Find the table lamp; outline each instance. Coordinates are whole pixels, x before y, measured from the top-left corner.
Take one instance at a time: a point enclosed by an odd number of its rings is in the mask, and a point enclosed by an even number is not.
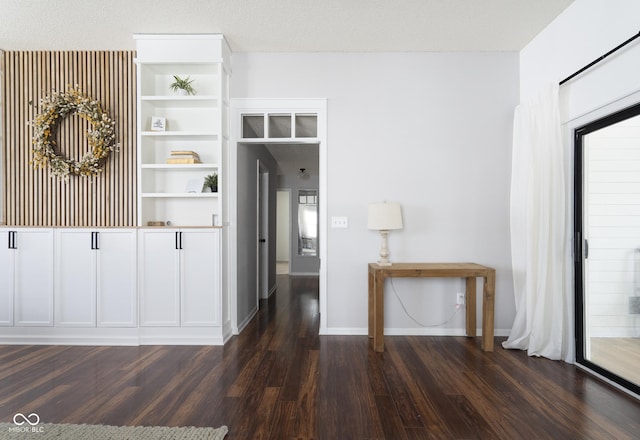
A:
[[[368,212],[368,230],[379,230],[382,241],[381,245],[379,265],[386,266],[390,266],[389,256],[389,252],[387,244],[387,238],[390,230],[397,229],[402,229],[403,225],[400,203],[388,202],[381,203],[373,203],[369,205]]]

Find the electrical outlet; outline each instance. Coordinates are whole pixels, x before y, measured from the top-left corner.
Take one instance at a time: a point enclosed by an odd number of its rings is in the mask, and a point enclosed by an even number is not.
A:
[[[465,294],[463,293],[457,293],[457,299],[456,304],[462,306],[465,304]]]

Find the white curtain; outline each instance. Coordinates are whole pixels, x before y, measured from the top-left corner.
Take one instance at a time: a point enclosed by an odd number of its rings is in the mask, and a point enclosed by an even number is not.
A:
[[[559,103],[559,88],[557,83],[548,85],[534,98],[516,108],[514,118],[511,189],[511,238],[512,260],[516,308],[516,317],[508,340],[502,344],[506,348],[527,350],[528,355],[559,359],[566,355],[567,305],[565,295],[567,197],[565,193],[565,155],[563,150]]]

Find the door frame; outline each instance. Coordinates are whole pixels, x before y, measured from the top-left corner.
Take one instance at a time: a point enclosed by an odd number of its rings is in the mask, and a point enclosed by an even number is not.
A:
[[[584,151],[582,139],[588,134],[634,115],[640,114],[640,95],[633,94],[572,122],[569,127],[572,134],[574,176],[573,207],[574,213],[573,217],[574,243],[573,255],[574,259],[574,271],[575,361],[577,365],[599,376],[618,388],[636,395],[640,395],[640,390],[639,386],[587,359],[585,351],[585,337],[586,313],[585,296],[585,270],[588,248],[585,244],[584,225],[584,215],[585,211],[584,200],[585,193],[584,184]]]
[[[228,229],[228,248],[226,256],[228,262],[226,276],[228,281],[229,299],[228,311],[230,319],[232,333],[237,335],[242,330],[239,326],[237,311],[238,292],[237,285],[237,245],[239,232],[237,228],[238,207],[237,194],[237,152],[238,144],[247,144],[248,139],[242,139],[242,115],[252,113],[284,113],[317,114],[317,137],[311,138],[295,139],[295,143],[300,144],[307,143],[319,145],[319,214],[319,255],[320,259],[319,286],[320,334],[327,334],[327,262],[328,248],[327,244],[328,228],[327,216],[328,186],[328,160],[327,99],[276,99],[232,98],[230,108],[230,135],[229,150],[224,164],[228,174],[227,220],[224,224]],[[264,143],[264,140],[255,140],[254,143]]]

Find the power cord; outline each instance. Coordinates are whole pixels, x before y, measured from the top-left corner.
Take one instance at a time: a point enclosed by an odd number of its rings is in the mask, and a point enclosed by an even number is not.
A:
[[[461,305],[457,303],[455,310],[448,319],[441,323],[437,324],[432,324],[428,325],[422,323],[415,318],[409,313],[402,300],[397,292],[393,283],[393,278],[390,278],[391,286],[394,293],[406,315],[415,323],[422,327],[438,327],[444,325],[448,323],[453,319],[460,309]]]

